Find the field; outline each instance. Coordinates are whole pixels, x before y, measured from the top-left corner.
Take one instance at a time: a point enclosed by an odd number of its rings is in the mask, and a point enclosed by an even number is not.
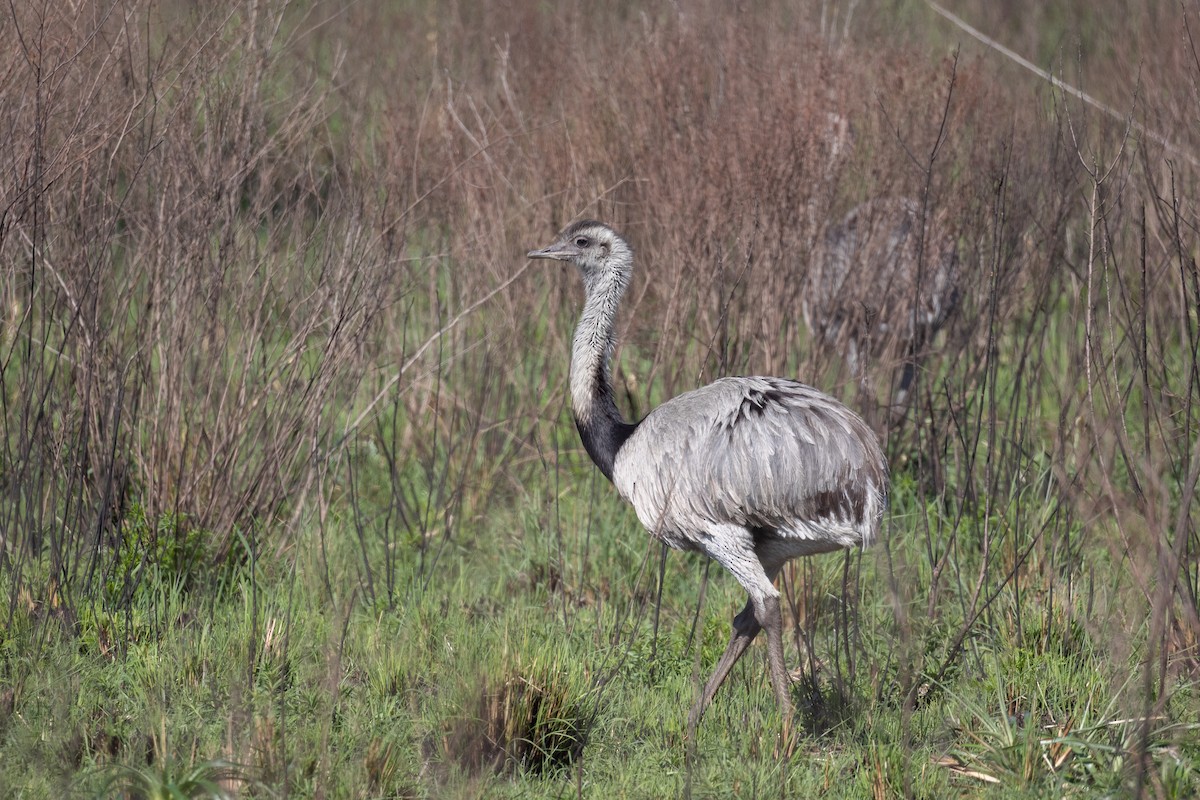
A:
[[[0,10],[0,797],[488,797],[1189,798],[1200,795],[1200,118],[1200,4],[953,1],[949,10],[1056,78],[1039,77],[922,2],[592,3],[273,0],[32,0]],[[761,643],[752,647],[716,698],[693,742],[684,739],[687,712],[746,598],[732,578],[697,555],[665,551],[583,453],[571,416],[565,376],[582,293],[574,270],[523,256],[581,216],[611,221],[636,247],[638,268],[621,314],[614,389],[628,419],[723,374],[798,376],[857,407],[884,434],[893,488],[880,545],[793,562],[780,578],[797,732],[784,742]],[[921,353],[882,352],[849,367],[841,343],[810,334],[800,309],[806,277],[828,226],[864,200],[911,197],[924,230],[949,229],[964,277],[955,315]],[[885,409],[907,362],[917,372],[903,410]],[[850,286],[847,300],[866,308],[879,299]]]

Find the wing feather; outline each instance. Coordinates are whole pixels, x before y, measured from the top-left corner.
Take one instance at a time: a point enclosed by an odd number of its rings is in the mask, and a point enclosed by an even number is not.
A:
[[[886,465],[874,434],[862,420],[841,403],[804,384],[777,378],[741,377],[723,379],[670,400],[647,415],[618,453],[613,480],[649,530],[669,536],[668,528],[682,532],[697,521],[737,524],[757,528],[807,530],[830,521],[862,528],[864,540],[872,536],[881,515],[887,480]]]

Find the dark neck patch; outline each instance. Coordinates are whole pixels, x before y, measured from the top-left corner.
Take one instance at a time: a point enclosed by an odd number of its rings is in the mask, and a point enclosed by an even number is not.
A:
[[[586,421],[575,415],[575,423],[583,444],[590,457],[608,480],[613,481],[613,470],[617,453],[636,428],[636,425],[623,421],[613,404],[610,414],[608,409],[595,408],[592,418]]]

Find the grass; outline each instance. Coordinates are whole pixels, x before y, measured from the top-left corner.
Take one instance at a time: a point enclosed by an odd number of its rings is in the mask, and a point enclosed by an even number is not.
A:
[[[10,179],[0,198],[0,795],[18,797],[1092,797],[1187,798],[1200,793],[1197,477],[1200,473],[1200,329],[1195,167],[974,49],[917,2],[879,10],[828,3],[824,15],[773,3],[733,16],[718,4],[550,6],[293,2],[13,5],[0,58],[0,165]],[[683,720],[745,599],[732,578],[692,554],[664,553],[586,459],[573,428],[563,386],[579,287],[569,271],[524,267],[520,255],[578,215],[610,219],[634,241],[640,266],[623,316],[616,393],[630,416],[723,373],[802,375],[879,421],[894,478],[885,538],[876,548],[790,564],[781,577],[797,739],[784,744],[760,646],[751,648],[688,743]],[[919,362],[909,413],[893,422],[878,407],[899,367],[884,354],[855,382],[840,352],[804,329],[798,293],[826,226],[864,199],[915,196],[952,223],[965,275],[959,312]],[[987,4],[960,3],[952,10],[1040,59],[1084,37],[1072,75],[1186,152],[1200,151],[1186,108],[1196,106],[1195,9],[1147,2],[1095,4],[1081,29],[1066,3],[1016,19]],[[825,139],[832,114],[849,122],[853,141],[837,154]],[[1089,37],[1132,15],[1128,35]]]
[[[723,648],[728,616],[742,604],[737,586],[714,572],[699,627],[692,630],[701,560],[676,554],[668,558],[656,639],[653,630],[657,551],[631,521],[607,510],[617,502],[572,490],[561,500],[567,516],[603,515],[586,569],[581,569],[586,523],[563,531],[562,549],[530,519],[505,543],[506,526],[478,531],[499,546],[462,545],[441,556],[434,579],[421,575],[415,554],[401,565],[395,606],[365,604],[351,566],[358,557],[351,530],[332,527],[324,563],[318,541],[303,541],[293,568],[242,576],[224,596],[197,597],[164,574],[147,580],[125,619],[86,618],[79,635],[37,644],[32,625],[5,643],[21,676],[4,729],[8,753],[0,780],[24,797],[99,791],[98,787],[184,780],[183,767],[204,775],[224,768],[210,754],[223,753],[237,766],[221,784],[244,796],[332,791],[371,796],[413,796],[429,792],[484,796],[556,795],[601,789],[618,797],[681,792],[687,784],[695,796],[783,791],[853,798],[884,790],[918,795],[1041,796],[1049,789],[1072,796],[1128,791],[1139,726],[1126,715],[1137,693],[1128,678],[1138,663],[1118,664],[1069,618],[1083,607],[1050,612],[1043,599],[1003,596],[995,620],[973,636],[964,656],[938,683],[924,675],[911,705],[906,703],[883,550],[853,557],[861,561],[858,666],[853,676],[837,675],[828,612],[816,632],[816,655],[825,662],[814,691],[797,686],[803,733],[799,755],[785,763],[776,756],[779,721],[758,650],[737,669],[701,729],[694,763],[686,760],[682,720],[701,676]],[[1182,797],[1193,788],[1195,693],[1182,684],[1170,687],[1175,705],[1153,721],[1148,759]],[[961,620],[925,624],[912,639],[934,665],[946,656],[946,636]],[[836,592],[840,567],[836,556],[803,577]],[[892,556],[918,562],[914,540],[898,538]]]

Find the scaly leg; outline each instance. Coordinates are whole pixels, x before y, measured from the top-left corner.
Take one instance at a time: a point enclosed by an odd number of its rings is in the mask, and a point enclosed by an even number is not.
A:
[[[768,659],[769,673],[782,719],[782,753],[785,758],[790,758],[794,744],[792,740],[792,725],[793,709],[790,698],[790,681],[785,667],[782,634],[782,620],[779,595],[775,594],[764,598],[761,609],[756,609],[760,623],[767,631]]]
[[[768,663],[771,681],[781,712],[785,719],[789,719],[791,714],[790,683],[784,661],[784,650],[782,638],[782,620],[779,595],[775,594],[763,598],[760,608],[755,609],[759,624],[767,631]]]
[[[762,628],[756,617],[753,601],[748,600],[744,608],[733,620],[733,632],[729,644],[717,664],[703,691],[694,704],[689,715],[687,733],[688,739],[693,739],[700,720],[713,698],[733,667]]]

